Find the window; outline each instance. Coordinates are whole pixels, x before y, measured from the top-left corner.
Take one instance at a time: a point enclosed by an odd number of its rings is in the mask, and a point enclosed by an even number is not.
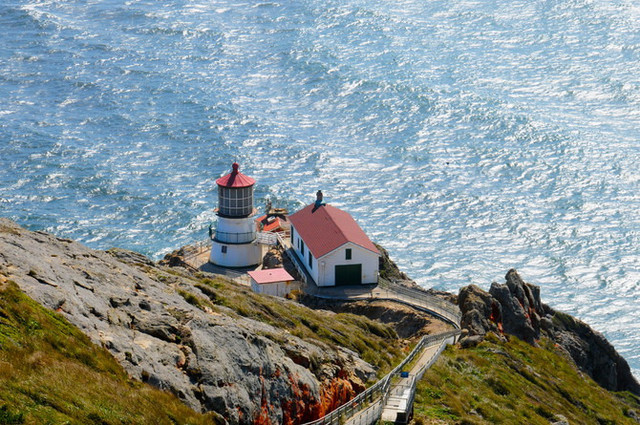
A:
[[[294,229],[295,228],[291,227],[291,235],[290,233],[291,241],[292,246],[294,243]]]
[[[301,239],[300,242],[301,248],[300,248],[302,256],[304,257],[305,253],[305,245],[303,241]]]
[[[351,260],[352,258],[352,250],[350,249],[346,249],[345,252],[345,259],[347,260]]]
[[[227,246],[222,245],[221,248],[221,252],[223,253],[227,253]]]
[[[219,208],[218,212],[223,216],[238,217],[250,215],[253,209],[253,187],[243,188],[231,188],[219,187]]]
[[[312,269],[313,265],[313,258],[311,252],[309,252],[308,255],[308,260],[309,268]]]

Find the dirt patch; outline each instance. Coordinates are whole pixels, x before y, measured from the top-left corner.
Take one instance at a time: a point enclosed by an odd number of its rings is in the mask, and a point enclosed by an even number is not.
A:
[[[334,311],[340,313],[351,313],[365,316],[369,318],[392,326],[400,338],[409,339],[422,336],[428,334],[443,332],[451,329],[451,326],[445,322],[425,313],[403,304],[390,301],[372,300],[350,301],[328,300],[320,299],[312,297],[305,297],[304,304],[313,308],[319,308]]]

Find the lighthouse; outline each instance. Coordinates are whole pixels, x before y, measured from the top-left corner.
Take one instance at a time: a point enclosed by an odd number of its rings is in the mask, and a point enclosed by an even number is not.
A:
[[[217,225],[215,232],[211,232],[212,242],[212,247],[210,255],[210,262],[216,265],[227,267],[246,267],[262,263],[262,246],[256,242],[257,234],[256,224],[253,217],[256,212],[253,205],[253,193],[255,180],[239,172],[239,167],[238,163],[232,163],[232,172],[216,180],[218,191]]]

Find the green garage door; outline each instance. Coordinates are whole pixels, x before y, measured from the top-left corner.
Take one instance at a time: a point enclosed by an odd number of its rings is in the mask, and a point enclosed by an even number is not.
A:
[[[362,283],[362,264],[358,264],[354,265],[335,265],[335,278],[336,286],[343,285],[358,285]]]

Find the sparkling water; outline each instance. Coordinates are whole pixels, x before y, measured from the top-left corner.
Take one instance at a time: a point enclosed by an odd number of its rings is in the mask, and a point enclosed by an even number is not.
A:
[[[313,201],[316,190],[322,189],[328,202],[352,213],[373,240],[385,246],[402,269],[424,286],[456,292],[463,285],[476,284],[486,289],[514,266],[528,282],[541,285],[543,301],[588,322],[610,339],[640,377],[640,141],[640,8],[633,1],[541,0],[416,1],[318,0],[272,2],[194,1],[36,1],[0,1],[0,214],[29,228],[49,231],[101,249],[116,246],[136,250],[157,258],[178,246],[206,238],[216,200],[215,179],[228,172],[234,159],[257,181],[257,203],[296,209]]]

